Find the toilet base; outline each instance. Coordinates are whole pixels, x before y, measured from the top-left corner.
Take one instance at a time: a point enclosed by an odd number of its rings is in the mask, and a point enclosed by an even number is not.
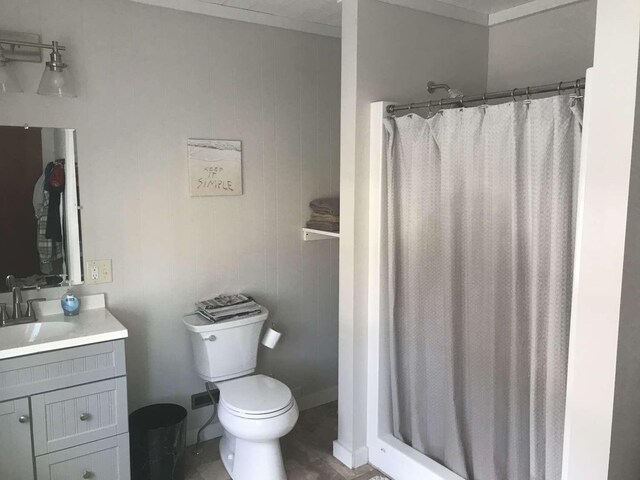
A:
[[[240,439],[224,431],[220,444],[220,455],[226,470],[233,480],[283,480],[287,479],[280,447],[279,439],[261,442],[253,442]]]

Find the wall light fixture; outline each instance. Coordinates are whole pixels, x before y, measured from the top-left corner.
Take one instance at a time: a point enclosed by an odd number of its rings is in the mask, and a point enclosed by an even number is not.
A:
[[[29,41],[33,39],[40,40],[37,35],[14,32],[8,32],[0,31],[0,93],[18,93],[23,91],[12,72],[10,64],[14,62],[42,62],[42,49],[51,49],[50,60],[46,64],[37,92],[38,94],[62,97],[76,97],[75,84],[68,70],[68,65],[62,60],[62,52],[67,49],[54,40],[49,44],[45,44],[38,41]]]

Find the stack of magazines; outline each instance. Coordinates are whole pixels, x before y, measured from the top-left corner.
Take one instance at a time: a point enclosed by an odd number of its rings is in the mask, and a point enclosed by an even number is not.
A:
[[[254,301],[251,297],[241,294],[235,294],[233,295],[220,295],[212,299],[199,302],[196,303],[196,313],[208,321],[213,323],[221,321],[253,316],[261,313],[261,306]]]

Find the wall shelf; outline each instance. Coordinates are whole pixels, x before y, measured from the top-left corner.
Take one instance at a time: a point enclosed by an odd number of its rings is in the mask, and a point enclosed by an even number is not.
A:
[[[303,236],[303,241],[311,241],[331,239],[340,237],[340,234],[337,232],[331,232],[313,229],[307,228],[302,228]]]

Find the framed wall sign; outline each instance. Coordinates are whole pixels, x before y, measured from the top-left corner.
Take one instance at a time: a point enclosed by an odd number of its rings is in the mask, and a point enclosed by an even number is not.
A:
[[[188,139],[188,154],[190,190],[191,196],[217,196],[242,195],[242,141],[230,140]]]

